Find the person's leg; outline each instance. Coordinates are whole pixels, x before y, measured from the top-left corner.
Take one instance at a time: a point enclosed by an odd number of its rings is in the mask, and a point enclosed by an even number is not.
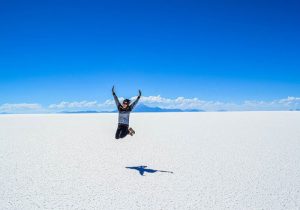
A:
[[[121,138],[120,137],[120,135],[122,131],[122,128],[119,124],[116,132],[115,137],[117,139]]]
[[[126,137],[128,135],[129,131],[128,130],[128,126],[126,125],[122,125],[121,132],[119,137],[122,138]]]

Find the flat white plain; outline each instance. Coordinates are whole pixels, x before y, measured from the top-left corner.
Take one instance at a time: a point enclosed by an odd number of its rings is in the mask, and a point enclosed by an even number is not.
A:
[[[291,209],[300,209],[300,112],[236,112],[212,113],[132,113],[131,118],[131,125],[136,131],[136,135],[120,140],[113,139],[117,123],[117,114],[98,114],[16,115],[0,115],[0,209]],[[138,170],[125,168],[143,165],[148,169],[170,171],[174,173],[146,171],[142,177]]]

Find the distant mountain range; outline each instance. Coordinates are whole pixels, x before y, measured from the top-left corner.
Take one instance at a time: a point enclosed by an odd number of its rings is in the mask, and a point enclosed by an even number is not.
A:
[[[190,109],[183,110],[181,109],[168,109],[156,107],[150,107],[143,104],[139,104],[133,111],[134,112],[204,112],[204,110]],[[85,111],[63,111],[59,113],[72,114],[78,114],[95,113],[116,113],[117,111],[118,110],[110,111],[102,111],[89,110]]]
[[[137,106],[134,110],[134,112],[204,112],[204,110],[190,109],[184,109],[186,110],[178,109],[169,109],[157,107],[150,107],[143,104],[141,104]]]
[[[96,113],[111,113],[109,112],[103,112],[91,110],[87,110],[89,111],[62,111],[58,113],[69,114],[81,114]]]
[[[143,104],[139,104],[133,111],[134,112],[206,112],[205,110],[191,109],[184,109],[186,110],[178,109],[169,109],[157,107],[150,107]],[[56,113],[63,114],[81,114],[100,113],[116,113],[117,111],[118,110],[110,111],[105,111],[87,110],[80,110],[78,111],[64,111],[58,112]],[[12,114],[16,114],[17,113],[1,112],[0,111],[0,115]],[[228,110],[227,110],[220,109],[215,112],[228,112]],[[289,110],[285,110],[288,111],[300,111],[300,109],[291,109]],[[52,113],[47,113],[50,114]],[[20,114],[19,112],[18,114]]]
[[[222,109],[218,110],[216,111],[218,112],[228,112],[228,110]]]

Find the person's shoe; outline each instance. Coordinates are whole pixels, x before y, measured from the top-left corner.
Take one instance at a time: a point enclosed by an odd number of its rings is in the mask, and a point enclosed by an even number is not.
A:
[[[135,133],[135,132],[131,127],[127,130],[129,130],[129,133],[132,137]]]

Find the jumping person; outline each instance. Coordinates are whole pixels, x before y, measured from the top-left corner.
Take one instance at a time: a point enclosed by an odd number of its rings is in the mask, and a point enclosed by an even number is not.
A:
[[[113,85],[112,89],[112,93],[117,107],[119,113],[118,122],[118,127],[115,136],[116,139],[123,138],[127,136],[128,134],[132,136],[136,133],[135,132],[130,126],[129,128],[129,119],[130,113],[134,108],[138,102],[141,96],[141,90],[139,90],[139,94],[137,98],[134,102],[131,103],[131,100],[127,99],[123,100],[122,104],[119,102],[118,97],[117,97]]]

